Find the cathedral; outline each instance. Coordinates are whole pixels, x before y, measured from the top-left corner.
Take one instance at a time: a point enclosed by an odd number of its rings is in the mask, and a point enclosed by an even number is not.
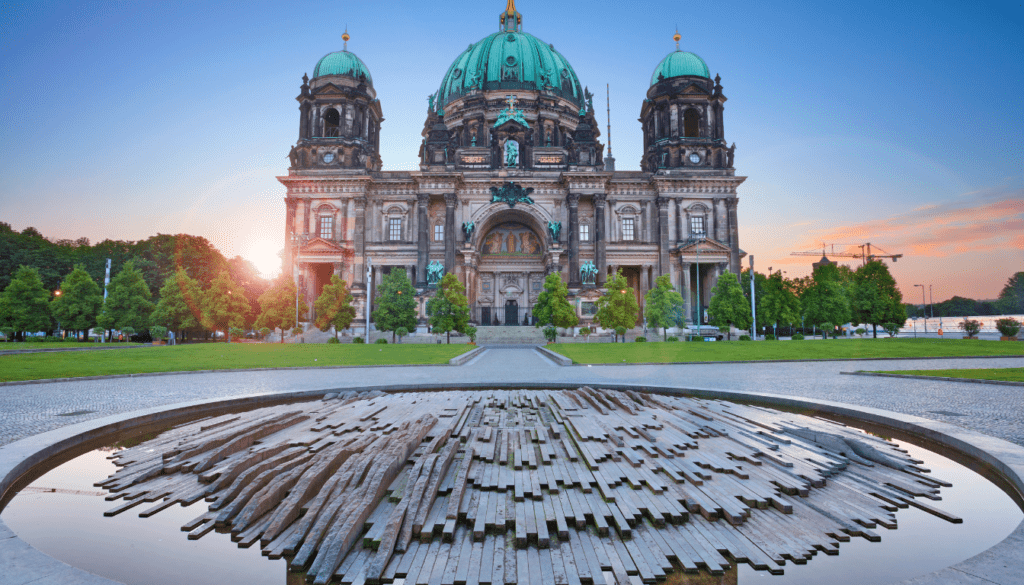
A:
[[[320,58],[310,78],[304,74],[299,96],[299,137],[289,154],[288,175],[277,177],[287,190],[285,272],[294,274],[312,313],[312,303],[334,273],[350,284],[360,312],[382,276],[396,268],[404,269],[417,288],[421,312],[442,274],[454,273],[465,286],[474,322],[480,326],[529,324],[546,275],[557,271],[567,284],[584,326],[593,320],[594,304],[609,276],[620,270],[641,301],[658,276],[667,274],[685,299],[689,322],[704,321],[710,292],[722,271],[740,272],[736,189],[746,178],[735,175],[732,147],[725,141],[723,86],[697,54],[676,49],[654,67],[646,97],[639,106],[644,148],[639,171],[616,171],[613,157],[602,142],[591,93],[580,81],[570,63],[554,46],[524,31],[522,15],[509,0],[495,32],[472,44],[454,59],[428,103],[417,171],[383,171],[379,149],[384,109],[365,63],[346,48]]]

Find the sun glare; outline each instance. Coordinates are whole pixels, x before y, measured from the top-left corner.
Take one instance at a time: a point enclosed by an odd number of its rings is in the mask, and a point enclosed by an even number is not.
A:
[[[261,240],[252,243],[244,256],[248,260],[256,267],[262,277],[267,278],[275,278],[281,271],[281,257],[279,256],[280,250],[277,243],[269,240]]]

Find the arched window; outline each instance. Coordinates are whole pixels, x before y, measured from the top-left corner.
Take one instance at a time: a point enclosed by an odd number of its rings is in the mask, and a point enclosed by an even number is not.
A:
[[[324,137],[339,137],[339,128],[340,116],[338,111],[333,108],[328,108],[324,113],[323,119],[324,127]]]
[[[693,138],[700,137],[700,114],[696,109],[690,108],[684,114],[684,136]]]

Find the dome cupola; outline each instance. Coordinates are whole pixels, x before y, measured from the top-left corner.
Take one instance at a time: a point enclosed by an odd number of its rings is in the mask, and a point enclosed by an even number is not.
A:
[[[313,80],[319,77],[335,75],[351,77],[355,79],[365,79],[367,85],[372,86],[372,77],[365,63],[355,54],[347,51],[347,42],[350,37],[346,31],[342,37],[345,44],[343,50],[329,53],[321,58],[317,63],[314,69]]]
[[[676,42],[676,50],[665,57],[654,70],[651,80],[652,86],[663,80],[676,77],[691,76],[711,79],[707,65],[696,53],[679,50],[679,41],[681,37],[677,31],[673,38]]]

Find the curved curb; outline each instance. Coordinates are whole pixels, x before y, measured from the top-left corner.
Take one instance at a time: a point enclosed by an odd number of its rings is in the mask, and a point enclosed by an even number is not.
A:
[[[573,359],[553,351],[543,346],[535,346],[536,350],[545,357],[551,360],[560,366],[568,366],[573,365]]]
[[[846,375],[874,376],[879,377],[902,378],[931,381],[932,380],[983,384],[1013,386],[1024,386],[1024,382],[1020,382],[999,380],[991,380],[975,378],[964,378],[937,376],[898,374],[875,372],[855,371],[853,372],[839,372],[839,374]]]
[[[448,364],[454,366],[461,366],[482,353],[486,349],[483,347],[477,347],[474,349],[459,355],[449,360]]]
[[[946,423],[878,409],[835,402],[763,393],[641,385],[599,384],[604,388],[690,395],[705,398],[713,398],[842,417],[870,425],[880,425],[952,450],[989,468],[1011,489],[1015,502],[1024,502],[1024,447]],[[116,432],[124,432],[156,424],[173,424],[182,420],[245,407],[251,408],[320,397],[334,390],[325,389],[270,393],[182,403],[116,415],[72,425],[23,439],[0,447],[0,499],[18,479],[36,465]],[[989,583],[1011,585],[1020,583],[1019,569],[1024,561],[1024,521],[1007,538],[972,558],[929,574],[902,581],[902,585],[936,585],[952,583]],[[96,585],[117,585],[114,581],[94,575],[48,556],[24,542],[0,521],[0,583],[14,585],[37,582],[41,579]],[[576,384],[494,382],[466,384],[405,384],[366,386],[358,390],[405,391],[426,391],[446,389],[543,389],[576,388]]]

